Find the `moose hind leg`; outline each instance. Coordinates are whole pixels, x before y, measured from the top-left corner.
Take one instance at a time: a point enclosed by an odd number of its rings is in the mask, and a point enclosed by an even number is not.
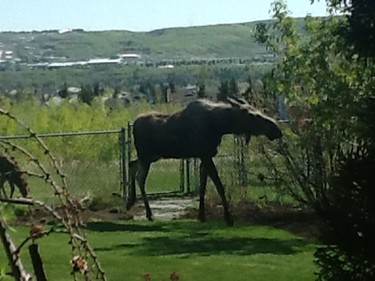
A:
[[[204,165],[203,166],[203,162],[201,162],[200,167],[200,177],[199,196],[199,211],[198,220],[202,222],[204,222],[206,221],[205,212],[205,196],[207,181],[207,175],[208,177],[207,171]]]
[[[145,184],[147,176],[149,171],[150,165],[150,163],[141,163],[140,160],[138,166],[137,181],[139,185],[143,201],[145,206],[146,212],[146,218],[150,221],[154,220],[153,219],[152,212],[149,205],[147,195],[145,189]]]
[[[5,186],[4,188],[5,182],[6,181],[4,176],[1,175],[0,178],[0,190],[2,194],[0,195],[4,198],[8,198],[6,193],[5,190]]]
[[[234,224],[233,220],[230,214],[227,199],[226,199],[224,187],[220,179],[216,168],[214,162],[210,159],[206,159],[204,163],[205,166],[208,174],[214,183],[215,187],[216,187],[217,191],[221,198],[224,210],[224,217],[226,222],[228,226],[233,226]]]
[[[11,192],[10,190],[10,198],[12,198],[14,193],[15,189],[14,183],[10,180],[8,181],[10,188]]]
[[[135,204],[136,198],[136,187],[135,180],[137,175],[138,169],[138,160],[134,160],[129,163],[129,176],[130,184],[128,193],[128,197],[126,207],[127,210],[131,210],[129,209]]]

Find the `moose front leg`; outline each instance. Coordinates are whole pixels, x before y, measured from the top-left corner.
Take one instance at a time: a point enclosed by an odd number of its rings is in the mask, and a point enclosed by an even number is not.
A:
[[[204,161],[204,165],[207,170],[207,172],[210,177],[214,183],[215,186],[221,198],[224,210],[224,217],[226,222],[228,226],[233,226],[234,224],[233,220],[230,214],[227,199],[226,199],[224,187],[220,179],[216,168],[214,163],[211,159],[207,159]]]
[[[200,197],[199,206],[199,211],[198,220],[202,222],[204,222],[206,221],[205,212],[205,194],[207,182],[207,175],[208,177],[207,171],[203,163],[204,162],[201,162],[200,167],[200,180],[199,193]]]

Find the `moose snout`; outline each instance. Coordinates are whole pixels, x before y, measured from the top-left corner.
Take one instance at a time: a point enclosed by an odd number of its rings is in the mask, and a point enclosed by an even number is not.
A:
[[[278,139],[282,137],[283,135],[281,130],[277,130],[275,131],[271,134],[269,134],[267,135],[268,139],[270,139],[272,141],[276,139]]]

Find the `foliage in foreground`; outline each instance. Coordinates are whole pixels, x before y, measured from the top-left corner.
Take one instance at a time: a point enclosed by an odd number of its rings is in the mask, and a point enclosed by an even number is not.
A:
[[[275,23],[273,27],[278,31],[276,38],[264,34],[265,28],[258,28],[259,41],[267,41],[268,45],[279,55],[280,60],[273,72],[273,79],[269,85],[273,91],[284,94],[289,108],[291,123],[290,129],[285,131],[285,144],[279,148],[279,162],[274,161],[282,183],[296,199],[310,207],[326,222],[327,231],[322,234],[327,245],[317,250],[316,257],[320,270],[318,280],[373,280],[375,275],[374,260],[374,223],[375,213],[373,207],[374,192],[373,187],[374,154],[373,133],[375,119],[373,114],[375,106],[374,97],[375,85],[374,81],[375,63],[373,59],[360,57],[354,50],[337,32],[345,23],[345,18],[333,17],[322,19],[306,18],[307,37],[302,39],[296,28],[294,20],[288,17],[283,1],[276,1],[274,5]]]
[[[352,280],[374,280],[375,276],[375,246],[374,242],[375,232],[375,191],[374,187],[375,177],[375,156],[374,151],[368,151],[364,146],[350,150],[340,157],[341,160],[334,176],[332,184],[333,186],[330,198],[330,206],[327,207],[326,218],[329,228],[324,234],[324,239],[328,246],[320,247],[315,254],[318,266],[320,267],[319,280],[349,281]]]
[[[91,280],[92,277],[98,280],[107,280],[104,272],[99,262],[82,229],[82,221],[80,215],[80,203],[72,199],[68,190],[66,178],[59,166],[57,160],[51,153],[47,145],[38,137],[34,131],[9,112],[0,108],[0,114],[2,118],[13,122],[23,129],[35,143],[37,148],[45,155],[50,165],[48,168],[36,157],[31,154],[26,148],[6,140],[0,139],[0,146],[5,151],[1,154],[10,157],[7,153],[16,151],[34,165],[37,173],[31,173],[27,170],[20,171],[24,174],[42,179],[46,184],[58,203],[58,205],[52,205],[31,197],[27,193],[26,188],[22,194],[23,198],[15,199],[8,199],[5,195],[1,198],[0,209],[0,240],[4,248],[10,269],[11,275],[15,280],[26,281],[32,280],[30,271],[25,270],[21,256],[25,251],[25,247],[27,244],[36,279],[41,280],[46,280],[42,259],[39,253],[39,247],[36,241],[56,231],[57,228],[67,236],[68,243],[64,246],[70,246],[71,250],[70,253],[72,257],[70,261],[72,269],[71,274],[76,281],[77,277],[76,274],[82,274],[84,280]],[[28,212],[29,232],[19,244],[15,244],[10,233],[8,225],[3,215],[3,211],[10,205],[14,205],[19,204],[28,206]],[[37,223],[33,217],[35,212],[42,210],[47,213],[56,220],[56,225],[47,225],[45,219]],[[9,177],[7,179],[10,185],[16,183],[17,178]],[[55,171],[55,175],[52,175],[50,168]],[[11,167],[10,173],[14,172],[15,168]]]

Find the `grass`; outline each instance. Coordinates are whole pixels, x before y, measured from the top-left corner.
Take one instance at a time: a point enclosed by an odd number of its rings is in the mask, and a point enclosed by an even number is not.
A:
[[[71,195],[77,199],[87,196],[98,199],[99,205],[106,206],[112,206],[122,203],[116,201],[112,194],[115,193],[122,194],[119,165],[117,161],[70,161],[62,163],[62,170],[67,176],[67,182]],[[271,202],[276,202],[282,204],[295,204],[292,198],[288,195],[284,193],[270,181],[261,182],[257,177],[258,172],[267,175],[265,164],[257,160],[251,160],[247,163],[248,169],[248,185],[244,187],[239,184],[238,176],[235,168],[234,157],[230,155],[225,157],[217,157],[215,161],[218,168],[219,174],[226,188],[226,192],[229,199],[234,204],[243,200],[250,200],[261,205],[267,204]],[[178,160],[162,160],[152,164],[149,175],[147,179],[146,188],[148,193],[172,192],[176,192],[180,191],[181,181],[180,175],[181,171],[181,162]],[[42,180],[31,177],[30,184],[31,196],[49,203],[55,202],[52,188]],[[191,160],[190,171],[190,183],[191,191],[196,191],[199,183],[199,174]],[[208,197],[217,197],[217,193],[211,180],[208,180]],[[55,175],[54,179],[59,183],[59,178]],[[185,175],[185,185],[187,180]],[[137,187],[138,195],[139,191]]]
[[[178,273],[182,281],[251,280],[282,280],[294,281],[314,280],[314,272],[313,253],[316,246],[313,242],[303,239],[283,230],[267,226],[254,225],[241,223],[232,228],[226,227],[223,222],[214,222],[202,223],[186,220],[165,222],[159,221],[150,223],[145,221],[131,222],[120,221],[112,222],[96,222],[88,224],[87,232],[90,243],[94,248],[107,274],[108,280],[142,280],[142,274],[149,273],[153,280],[169,280],[169,274],[174,271]],[[70,253],[67,237],[62,234],[53,234],[38,241],[49,280],[71,280],[69,263]],[[22,228],[13,234],[19,242],[25,236],[28,229]],[[4,253],[0,250],[0,261],[4,261]],[[28,263],[26,269],[31,270]]]
[[[112,194],[115,193],[122,194],[121,183],[118,163],[114,161],[103,162],[75,161],[64,164],[63,170],[66,175],[68,175],[67,180],[68,187],[71,194],[74,198],[81,198],[88,196],[100,201],[100,205],[105,206],[112,206],[119,203]],[[180,161],[174,160],[160,161],[152,165],[147,182],[147,193],[172,192],[178,192],[180,189]],[[30,193],[32,197],[48,203],[55,203],[56,199],[53,195],[54,192],[51,186],[47,184],[41,179],[30,177]],[[59,177],[55,177],[56,182],[59,182]]]

